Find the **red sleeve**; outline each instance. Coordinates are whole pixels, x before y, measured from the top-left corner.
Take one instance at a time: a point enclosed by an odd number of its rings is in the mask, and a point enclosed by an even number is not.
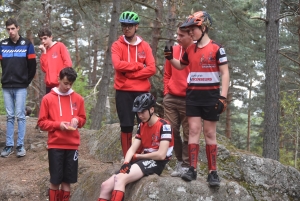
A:
[[[82,97],[81,96],[82,101],[81,99],[80,103],[81,101],[80,106],[78,109],[78,113],[77,116],[74,117],[77,119],[78,119],[78,128],[82,128],[86,122],[86,114],[85,110],[84,101]]]
[[[151,46],[147,43],[142,44],[145,45],[146,48],[144,48],[148,50],[146,52],[146,56],[145,63],[141,65],[145,66],[141,69],[134,72],[130,72],[125,74],[125,78],[126,77],[130,79],[146,79],[150,77],[156,73],[156,69],[154,56],[153,56]]]
[[[50,131],[59,130],[60,128],[60,122],[58,121],[53,121],[49,120],[49,111],[51,103],[44,97],[42,100],[39,115],[38,122],[38,126],[43,130]]]
[[[171,64],[169,60],[167,60],[165,61],[164,70],[164,75],[163,79],[164,85],[164,94],[165,96],[168,92],[169,94],[168,88],[168,86],[167,88],[170,79],[172,75],[172,68]]]
[[[61,43],[61,47],[60,49],[63,62],[63,66],[66,67],[72,67],[72,63],[70,55],[66,47],[63,43]]]
[[[118,41],[112,44],[111,51],[112,62],[114,69],[121,72],[133,72],[144,68],[144,66],[142,63],[138,62],[128,62],[121,59],[122,57],[122,51],[126,51],[119,47]]]
[[[47,58],[47,54],[42,53],[40,59],[40,63],[41,69],[45,74],[47,71],[48,67]]]

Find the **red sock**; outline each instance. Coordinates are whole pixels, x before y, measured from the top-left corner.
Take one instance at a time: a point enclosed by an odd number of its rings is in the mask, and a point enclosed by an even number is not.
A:
[[[197,166],[198,159],[199,149],[199,144],[188,144],[188,148],[189,156],[190,165],[194,167],[196,170]]]
[[[109,200],[101,198],[98,198],[98,201],[109,201]]]
[[[217,157],[217,146],[216,144],[214,145],[206,145],[206,152],[208,163],[208,169],[211,170],[216,170],[217,168],[217,163],[216,165]]]
[[[113,190],[112,193],[111,199],[109,200],[114,201],[123,201],[124,199],[123,200],[124,196],[124,192],[117,190]]]
[[[126,155],[126,154],[132,143],[132,133],[127,133],[121,132],[121,143],[124,159]]]
[[[60,190],[60,201],[69,201],[70,196],[70,192],[68,191]]]
[[[60,194],[59,190],[54,190],[49,188],[49,201],[59,201],[60,199]]]

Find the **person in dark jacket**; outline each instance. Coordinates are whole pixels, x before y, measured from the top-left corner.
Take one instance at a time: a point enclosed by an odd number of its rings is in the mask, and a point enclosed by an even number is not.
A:
[[[22,157],[26,155],[26,151],[24,147],[24,141],[26,126],[25,106],[28,86],[34,78],[36,71],[36,56],[33,44],[28,40],[18,34],[20,28],[16,20],[11,18],[6,21],[6,28],[9,38],[5,39],[0,42],[0,58],[2,69],[2,76],[1,80],[5,107],[6,108],[7,118],[6,145],[1,153],[1,157],[7,157],[15,151],[13,150],[14,144],[14,127],[15,117],[17,117],[18,129],[17,148],[16,146],[17,157]]]

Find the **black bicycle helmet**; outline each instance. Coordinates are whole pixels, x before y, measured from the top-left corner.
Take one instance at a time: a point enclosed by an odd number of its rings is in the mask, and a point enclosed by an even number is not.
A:
[[[136,97],[134,101],[132,111],[135,112],[141,112],[145,110],[148,110],[156,104],[156,100],[154,96],[150,93],[145,93]]]

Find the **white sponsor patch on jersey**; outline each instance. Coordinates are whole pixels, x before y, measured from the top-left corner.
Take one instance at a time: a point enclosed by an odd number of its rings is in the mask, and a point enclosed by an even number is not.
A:
[[[219,76],[219,72],[190,72],[189,75],[189,83],[218,83],[220,80]]]
[[[224,48],[220,48],[219,51],[221,55],[227,54],[226,53]]]
[[[166,138],[171,138],[171,134],[163,134],[162,133],[161,138],[165,139]]]
[[[163,131],[171,131],[171,126],[169,125],[163,125]]]
[[[227,61],[227,57],[223,57],[219,59],[220,63],[228,62]]]

